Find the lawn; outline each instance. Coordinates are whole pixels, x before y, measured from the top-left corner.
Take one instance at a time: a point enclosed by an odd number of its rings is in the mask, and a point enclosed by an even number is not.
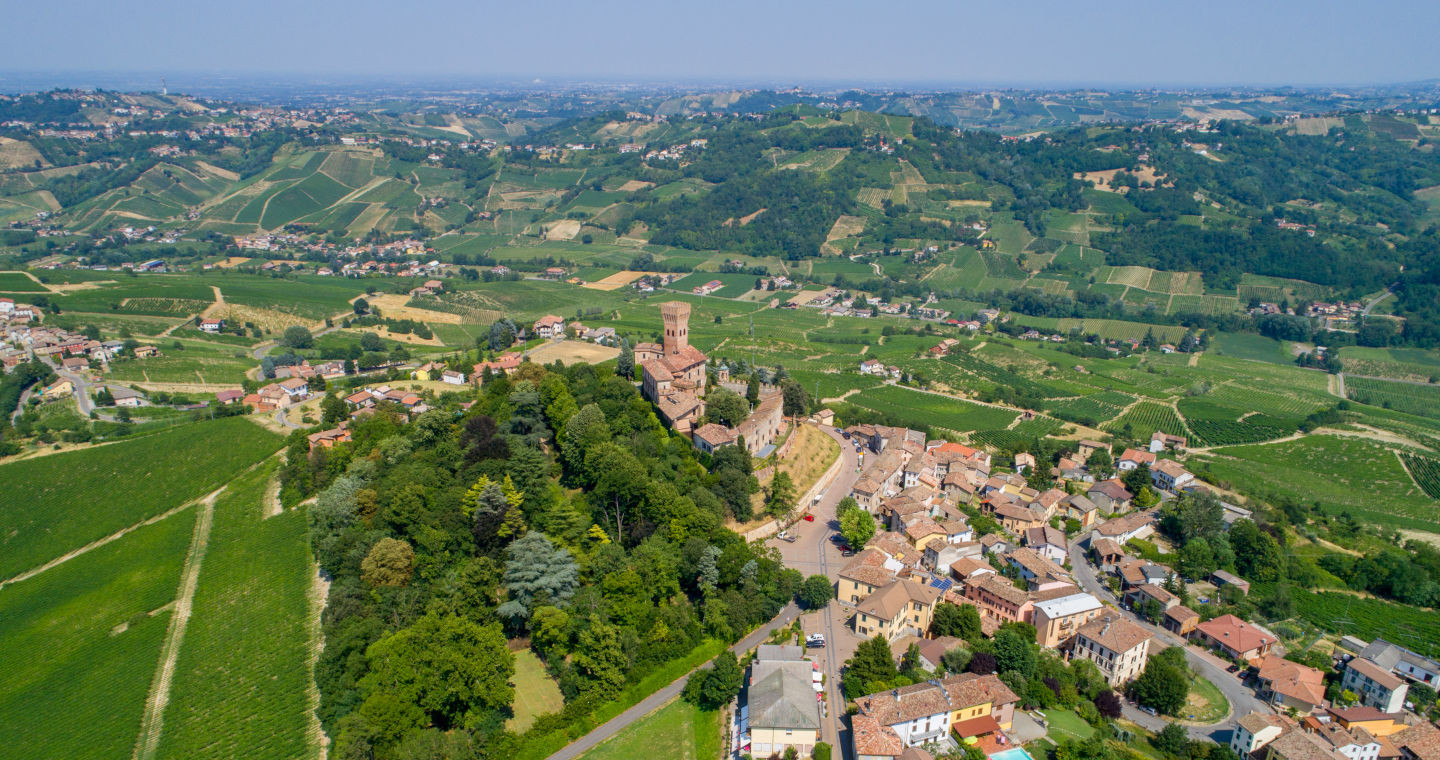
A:
[[[564,706],[563,696],[554,680],[550,677],[544,665],[530,649],[522,649],[515,652],[515,674],[513,678],[515,696],[512,708],[514,715],[506,724],[507,730],[522,734],[542,715],[559,712]]]
[[[299,758],[309,754],[307,737],[310,633],[308,593],[313,573],[307,544],[304,512],[298,509],[265,519],[263,498],[270,475],[275,468],[273,464],[240,476],[216,503],[214,519],[193,603],[193,610],[174,673],[159,752],[161,758]]]
[[[146,527],[31,578],[0,590],[0,672],[5,673],[5,688],[0,690],[0,722],[17,740],[8,742],[4,756],[18,760],[49,758],[129,758],[135,744],[147,692],[151,685],[170,614],[167,606],[173,599],[197,512],[191,509]]]
[[[1230,705],[1224,696],[1212,682],[1198,675],[1193,681],[1185,706],[1181,708],[1180,717],[1185,721],[1203,725],[1215,723],[1225,718],[1230,713]]]
[[[633,724],[599,746],[581,756],[585,760],[630,760],[634,758],[664,758],[668,760],[706,760],[720,756],[721,749],[721,715],[719,711],[705,712],[685,701],[677,699]]]
[[[1094,734],[1095,729],[1078,716],[1073,710],[1052,709],[1044,712],[1049,725],[1047,736],[1057,743],[1063,740],[1082,740]]]
[[[278,450],[280,437],[241,417],[189,424],[133,440],[0,465],[0,481],[7,485],[0,493],[0,578],[7,578],[205,494],[230,480],[236,473]]]

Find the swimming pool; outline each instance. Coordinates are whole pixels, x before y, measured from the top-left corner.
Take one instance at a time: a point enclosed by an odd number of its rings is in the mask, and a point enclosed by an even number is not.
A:
[[[1033,760],[1026,750],[1020,747],[1015,747],[990,755],[990,760]]]

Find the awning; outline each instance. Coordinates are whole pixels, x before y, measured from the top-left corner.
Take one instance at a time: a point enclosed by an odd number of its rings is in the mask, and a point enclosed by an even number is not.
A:
[[[991,716],[984,716],[958,722],[952,725],[952,732],[962,738],[981,736],[1000,732],[1001,728],[997,721]]]

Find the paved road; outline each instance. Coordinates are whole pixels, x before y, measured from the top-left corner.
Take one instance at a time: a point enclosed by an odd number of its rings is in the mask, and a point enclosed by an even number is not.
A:
[[[43,356],[42,361],[55,371],[58,376],[70,380],[74,387],[77,406],[81,416],[88,417],[90,413],[95,407],[89,392],[90,384],[82,373],[73,373],[65,370],[58,365],[48,356]]]
[[[593,748],[631,724],[661,707],[679,695],[690,675],[681,677],[559,751],[549,756],[548,760],[571,760]],[[788,626],[801,614],[800,609],[792,602],[766,625],[754,631],[729,649],[738,656],[766,641],[775,630]],[[708,663],[700,667],[708,667]]]
[[[849,494],[858,476],[858,457],[853,442],[844,439],[840,430],[832,427],[821,427],[840,445],[842,463],[835,477],[822,493],[819,501],[808,509],[815,521],[798,521],[789,531],[798,537],[793,543],[771,538],[766,544],[778,549],[786,566],[799,570],[806,575],[821,574],[836,582],[839,572],[848,561],[830,538],[839,531],[836,513],[839,502]],[[828,647],[817,653],[826,676],[826,711],[820,738],[839,750],[842,757],[850,756],[842,743],[843,722],[841,718],[844,702],[840,687],[840,668],[854,652],[860,640],[845,626],[850,612],[836,601],[825,608],[806,615],[801,621],[805,634],[824,633]],[[845,743],[849,741],[848,730],[843,735]]]
[[[1367,303],[1361,312],[1362,316],[1368,316],[1374,307],[1387,298],[1393,295],[1393,291],[1389,289],[1394,285],[1388,287],[1385,291]]]
[[[1272,712],[1270,706],[1262,701],[1234,675],[1226,671],[1227,663],[1207,652],[1187,644],[1184,639],[1162,628],[1125,612],[1135,622],[1148,630],[1165,646],[1183,646],[1189,665],[1201,676],[1213,683],[1229,702],[1231,707],[1231,713],[1217,723],[1201,726],[1186,726],[1192,738],[1228,743],[1231,722],[1237,717],[1256,712],[1265,713]],[[1099,580],[1095,568],[1090,564],[1079,539],[1069,544],[1070,561],[1075,580],[1084,590],[1102,600],[1120,608],[1119,602],[1104,583]],[[1128,702],[1124,706],[1126,718],[1148,729],[1158,731],[1168,723],[1167,719],[1143,713]]]

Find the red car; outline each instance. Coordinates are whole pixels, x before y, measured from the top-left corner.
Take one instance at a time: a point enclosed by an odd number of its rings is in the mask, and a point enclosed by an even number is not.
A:
[[[813,522],[815,518],[814,518],[813,514],[807,513],[803,515],[803,520],[809,522]]]

